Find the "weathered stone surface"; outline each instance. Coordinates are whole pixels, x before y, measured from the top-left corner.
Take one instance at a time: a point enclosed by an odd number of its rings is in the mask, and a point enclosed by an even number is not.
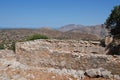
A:
[[[71,54],[67,53],[48,53],[50,52],[46,53],[42,52],[40,53],[34,52],[34,54],[26,53],[27,52],[23,53],[20,55],[20,59],[19,61],[24,64],[33,66],[46,67],[62,68],[73,69],[80,70],[84,70],[93,68],[97,68],[102,67],[112,72],[113,73],[120,74],[120,70],[119,66],[120,68],[119,64],[120,64],[119,60],[116,59],[115,61],[114,58],[112,56],[100,55],[90,55],[82,54],[76,55],[73,53],[74,54],[69,53]],[[63,64],[64,61],[64,66]]]
[[[78,70],[68,69],[63,68],[65,69],[60,69],[50,68],[46,69],[49,71],[47,72],[53,72],[61,75],[64,74],[68,74],[74,76],[76,78],[82,79],[86,76],[84,74],[85,72],[81,70],[76,71]]]
[[[73,41],[69,40],[64,41],[60,40],[34,40],[36,41],[25,42],[21,42],[16,44],[16,53],[18,56],[17,60],[26,65],[32,66],[43,67],[50,67],[62,69],[62,68],[78,70],[83,70],[100,68],[101,67],[111,72],[113,73],[111,74],[120,74],[120,59],[119,57],[115,58],[115,57],[109,55],[97,54],[92,54],[92,53],[88,51],[90,53],[85,54],[82,48],[82,50],[81,51],[80,44],[83,47],[83,43],[84,45],[85,46],[89,44],[91,45],[88,46],[100,47],[96,45],[99,43],[97,43],[91,42],[91,44],[87,42],[89,41]],[[100,54],[100,51],[99,52]]]
[[[87,75],[90,77],[96,78],[94,77],[100,77],[109,78],[109,80],[112,76],[111,72],[106,70],[102,68],[97,68],[99,69],[92,69],[86,70],[85,74],[86,72],[86,76]]]
[[[11,50],[0,50],[0,58],[11,58],[15,57],[15,53]]]
[[[104,54],[104,48],[98,45],[100,45],[100,42],[90,41],[86,41],[78,40],[80,41],[72,40],[34,40],[36,41],[21,42],[16,44],[16,52],[19,53],[19,48],[30,51],[35,51],[36,49],[36,51],[40,49],[47,49],[52,52],[67,53],[77,52],[80,53],[93,53],[100,54]]]
[[[36,67],[27,65],[25,65],[16,60],[17,57],[13,51],[9,50],[0,50],[0,56],[1,54],[0,63],[0,80],[48,80],[49,77],[49,80],[53,80],[53,76],[54,76],[54,80],[68,80],[70,77],[72,80],[76,80],[76,78],[74,78],[74,76],[67,73],[65,74],[61,74],[61,75],[57,73],[53,72],[48,72],[47,68]]]
[[[111,78],[112,76],[111,72],[106,70],[102,70],[104,71],[101,71],[101,76],[105,78]]]
[[[120,76],[119,75],[115,75],[113,76],[115,80],[120,80]]]
[[[101,68],[95,69],[92,70],[97,71],[101,71],[101,77],[99,78],[86,78],[85,71],[79,68],[75,67],[75,63],[72,67],[73,62],[68,62],[74,60],[75,60],[75,62],[81,58],[86,56],[85,54],[78,54],[71,53],[73,54],[68,53],[64,53],[65,55],[65,57],[62,53],[54,53],[40,54],[42,56],[38,56],[41,57],[35,60],[38,60],[43,57],[42,61],[39,62],[44,62],[46,63],[41,63],[45,65],[43,65],[41,68],[41,64],[37,66],[38,63],[36,62],[35,64],[37,65],[32,65],[33,63],[26,64],[26,61],[23,65],[23,63],[18,61],[18,59],[16,59],[18,55],[17,56],[14,52],[7,50],[2,50],[0,53],[3,56],[0,59],[0,80],[49,80],[47,79],[52,80],[106,80],[107,77],[108,79],[109,80],[119,80],[119,75],[113,75],[112,74],[113,78],[109,77],[108,76],[110,72],[105,69]],[[45,61],[47,61],[51,58],[54,58],[52,62],[50,61],[48,66]],[[87,57],[87,58],[91,57],[92,54],[88,56]],[[77,64],[76,66],[80,67],[82,67]],[[30,57],[31,58],[36,56],[30,56]],[[30,55],[32,53],[26,53]],[[102,78],[104,74],[105,78]],[[95,56],[95,58],[98,58],[96,55]],[[54,60],[57,60],[57,57],[58,59],[58,61],[55,61]],[[25,58],[27,57],[23,57],[23,55],[21,57]],[[37,54],[35,54],[37,57],[38,52]],[[107,59],[110,60],[110,57]],[[91,69],[90,70],[86,70],[86,71],[90,71]],[[44,60],[47,59],[48,57],[48,60]],[[62,63],[59,65],[57,64]],[[65,64],[70,63],[67,65]],[[5,53],[7,55],[4,55]],[[116,59],[119,60],[119,58]],[[28,59],[28,60],[32,61],[29,59]],[[60,61],[59,58],[60,56]],[[23,61],[25,60],[24,58]],[[10,51],[10,55],[9,53]],[[60,55],[62,54],[62,56]],[[92,58],[94,58],[93,56]],[[44,53],[44,50],[43,51]],[[3,53],[4,51],[4,54]],[[53,55],[50,55],[51,54]],[[100,58],[100,55],[99,56]],[[68,56],[70,57],[67,57]],[[51,65],[50,63],[51,62]],[[103,72],[105,73],[102,73]]]
[[[99,69],[88,69],[90,70],[86,70],[86,74],[87,76],[95,78],[96,77],[100,77],[101,75],[101,73]]]

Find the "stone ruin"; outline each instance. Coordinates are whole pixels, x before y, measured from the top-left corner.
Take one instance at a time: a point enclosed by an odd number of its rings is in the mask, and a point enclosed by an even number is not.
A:
[[[89,41],[77,40],[79,41],[73,40],[33,40],[35,41],[23,42],[18,42],[16,45],[16,53],[18,56],[18,61],[26,65],[41,67],[53,68],[58,69],[73,69],[78,71],[79,70],[86,70],[93,69],[104,68],[104,69],[109,71],[113,74],[117,74],[120,75],[120,58],[119,56],[115,56],[105,55],[105,52],[103,47],[101,47],[99,42],[97,41]]]
[[[99,42],[98,41],[94,41],[72,40],[59,40],[51,39],[45,40],[41,39],[39,40],[30,41],[24,42],[17,42],[15,47],[16,47],[15,53],[11,51],[7,50],[8,51],[0,51],[0,63],[1,67],[0,68],[0,73],[2,76],[3,77],[0,76],[0,80],[47,80],[46,77],[44,78],[43,79],[40,72],[42,71],[44,74],[44,76],[47,76],[49,72],[52,76],[50,80],[90,80],[88,79],[84,79],[87,77],[86,76],[90,78],[98,78],[98,77],[102,78],[97,80],[120,80],[120,56],[116,56],[106,55],[103,47],[101,47]],[[58,79],[58,75],[60,75],[63,77],[59,77]],[[72,76],[74,77],[68,77],[68,75]],[[63,75],[67,75],[67,77],[65,76]],[[38,73],[38,77],[37,75]],[[22,78],[21,76],[22,74]]]
[[[44,49],[49,50],[47,51],[54,53],[52,52],[67,53],[75,53],[73,52],[78,53],[91,54],[89,53],[98,54],[104,54],[104,48],[100,46],[100,42],[98,41],[91,41],[75,40],[59,40],[51,39],[53,40],[48,40],[40,39],[42,40],[38,40],[23,42],[18,42],[16,45],[16,53],[21,53],[19,52],[20,50],[18,49],[22,49],[21,48],[30,52],[31,50],[31,52],[34,51],[41,51],[39,50]]]

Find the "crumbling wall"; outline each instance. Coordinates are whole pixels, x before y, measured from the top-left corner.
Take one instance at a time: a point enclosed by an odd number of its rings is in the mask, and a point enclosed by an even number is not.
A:
[[[85,70],[95,68],[101,68],[101,67],[106,69],[110,71],[114,74],[120,74],[120,65],[119,67],[120,61],[120,57],[117,57],[115,58],[112,56],[105,55],[103,54],[104,50],[102,47],[100,47],[98,42],[86,41],[82,41],[68,40],[62,41],[64,40],[34,40],[36,41],[22,42],[18,42],[16,45],[16,53],[18,56],[17,60],[24,64],[31,65],[29,66],[46,67],[50,67],[63,69],[62,68],[70,69],[81,70]],[[99,53],[97,54],[92,54],[94,53]]]
[[[97,41],[87,41],[77,40],[79,41],[73,40],[34,40],[36,41],[21,42],[16,44],[16,51],[17,49],[16,53],[19,53],[18,49],[19,51],[19,47],[20,48],[24,49],[28,51],[35,51],[40,49],[44,49],[42,48],[49,50],[51,52],[61,52],[70,53],[74,52],[83,53],[90,53],[103,54],[104,52],[104,48],[100,46],[99,47],[100,43]]]

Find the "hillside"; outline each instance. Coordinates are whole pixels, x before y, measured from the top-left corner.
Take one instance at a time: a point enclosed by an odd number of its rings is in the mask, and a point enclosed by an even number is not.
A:
[[[104,25],[100,25],[88,26],[79,25],[73,24],[69,24],[67,25],[66,25],[60,28],[59,31],[66,32],[73,32],[78,33],[91,34],[98,36],[99,38],[103,38],[105,35],[106,34],[105,27]]]
[[[51,38],[62,39],[84,39],[85,41],[85,39],[89,40],[87,39],[92,40],[98,40],[99,38],[93,34],[90,34],[79,32],[80,33],[72,31],[65,32],[61,32],[61,31],[48,28],[41,28],[39,29],[8,29],[0,30],[0,36],[1,34],[0,40],[8,40],[6,39],[13,40],[21,40],[25,38],[27,36],[29,36],[35,34],[40,34],[45,35]]]
[[[25,41],[25,39],[29,36],[36,34],[39,34],[47,36],[51,39],[66,39],[81,40],[79,39],[86,40],[99,40],[99,39],[96,35],[83,33],[69,32],[60,32],[60,31],[48,28],[42,28],[38,29],[1,29],[0,32],[0,47],[4,45],[7,45],[6,48],[9,44],[9,46],[15,42],[21,41]]]

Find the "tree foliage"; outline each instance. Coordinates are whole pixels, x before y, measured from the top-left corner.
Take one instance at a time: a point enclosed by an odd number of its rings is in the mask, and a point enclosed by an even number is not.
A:
[[[113,10],[112,9],[111,13],[107,19],[105,23],[107,29],[108,28],[109,29],[111,34],[116,38],[120,38],[120,5],[116,6],[115,6]]]

